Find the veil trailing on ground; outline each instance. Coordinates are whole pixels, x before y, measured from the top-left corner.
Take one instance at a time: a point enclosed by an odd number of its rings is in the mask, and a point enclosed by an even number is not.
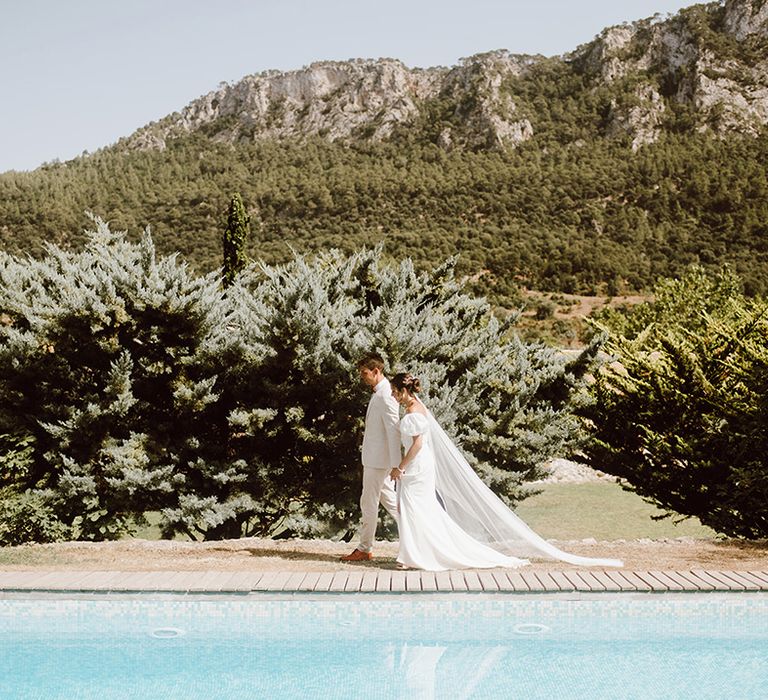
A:
[[[542,555],[577,565],[622,567],[624,563],[619,560],[582,557],[562,551],[531,530],[480,478],[429,411],[427,413],[436,465],[436,491],[447,513],[462,529],[475,538],[506,554],[517,556]]]

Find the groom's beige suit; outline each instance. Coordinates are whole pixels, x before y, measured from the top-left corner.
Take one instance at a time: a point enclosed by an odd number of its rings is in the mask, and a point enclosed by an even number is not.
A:
[[[390,471],[399,464],[401,457],[399,425],[399,411],[397,402],[392,395],[389,381],[385,377],[374,388],[367,409],[362,449],[363,485],[360,503],[362,514],[362,522],[358,549],[365,552],[371,552],[378,520],[379,502],[383,505],[396,521],[397,519],[397,499],[393,484],[389,477]]]

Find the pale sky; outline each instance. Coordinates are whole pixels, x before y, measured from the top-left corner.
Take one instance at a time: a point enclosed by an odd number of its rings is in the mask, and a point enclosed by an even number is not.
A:
[[[514,53],[560,55],[590,40],[606,26],[676,11],[694,3],[669,0],[505,0],[92,0],[0,0],[0,170],[28,170],[55,159],[66,160],[108,145],[148,123],[179,109],[224,81],[233,83],[245,76],[270,69],[293,70],[315,61],[386,57],[399,59],[409,67],[449,66],[470,55],[496,49],[507,49]]]

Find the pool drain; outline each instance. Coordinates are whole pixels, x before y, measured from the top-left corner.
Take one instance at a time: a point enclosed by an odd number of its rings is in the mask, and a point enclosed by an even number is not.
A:
[[[169,639],[179,637],[185,634],[184,630],[178,628],[170,627],[164,627],[155,629],[150,633],[152,637],[160,639]]]
[[[514,626],[513,630],[516,634],[527,635],[531,635],[540,634],[549,630],[549,627],[543,624],[537,623],[521,623]]]

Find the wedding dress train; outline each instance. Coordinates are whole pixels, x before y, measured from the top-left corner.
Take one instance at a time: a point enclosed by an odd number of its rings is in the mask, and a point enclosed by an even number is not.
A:
[[[397,486],[399,509],[399,564],[409,567],[434,571],[464,568],[520,567],[529,563],[523,556],[543,556],[585,566],[623,566],[620,560],[582,557],[562,551],[535,533],[517,516],[485,485],[428,410],[426,415],[416,412],[406,414],[400,422],[401,439],[407,452],[415,436],[422,435],[422,447],[406,468]]]

